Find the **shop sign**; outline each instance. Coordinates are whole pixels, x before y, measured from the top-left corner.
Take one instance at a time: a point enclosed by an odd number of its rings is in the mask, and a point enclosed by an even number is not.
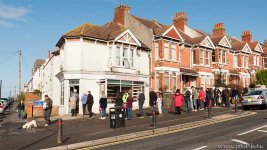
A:
[[[126,80],[139,81],[139,77],[133,76],[128,76],[120,75],[116,75],[115,78],[121,80]]]

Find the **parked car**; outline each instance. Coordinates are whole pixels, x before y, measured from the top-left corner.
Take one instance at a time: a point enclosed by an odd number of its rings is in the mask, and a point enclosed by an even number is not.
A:
[[[0,114],[4,114],[4,107],[5,107],[2,101],[0,101]]]
[[[242,107],[245,109],[243,110],[247,110],[251,107],[258,106],[260,106],[265,109],[267,108],[267,91],[266,89],[263,89],[259,90],[251,91],[246,94],[242,97],[242,102],[241,100]]]

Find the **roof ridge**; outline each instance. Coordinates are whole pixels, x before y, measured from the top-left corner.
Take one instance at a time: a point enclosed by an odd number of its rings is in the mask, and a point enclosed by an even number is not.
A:
[[[79,28],[83,27],[82,30],[81,34],[82,32],[83,34],[83,31],[86,25],[94,26],[98,27],[99,26],[91,23],[85,23],[83,24],[82,24],[64,33],[64,35],[65,35],[73,31],[74,31]]]

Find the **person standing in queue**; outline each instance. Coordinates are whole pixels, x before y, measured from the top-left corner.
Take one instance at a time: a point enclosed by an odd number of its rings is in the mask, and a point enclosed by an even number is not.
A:
[[[104,91],[102,91],[102,93],[100,97],[99,104],[100,104],[101,112],[102,113],[100,118],[98,119],[105,120],[106,118],[106,114],[107,102],[107,98]]]

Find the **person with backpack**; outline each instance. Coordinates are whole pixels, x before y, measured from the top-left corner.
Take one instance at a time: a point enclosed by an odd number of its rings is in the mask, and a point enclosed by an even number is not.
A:
[[[180,89],[177,89],[173,97],[174,101],[175,111],[175,115],[180,115],[181,113],[181,108],[183,105],[183,97],[181,93],[180,94]]]
[[[187,112],[191,112],[191,93],[187,88],[185,94],[185,99]]]
[[[51,98],[50,99],[48,95],[45,95],[45,99],[43,104],[44,114],[44,118],[46,122],[45,126],[51,125],[50,124],[51,122],[50,117],[51,115],[53,102]]]

